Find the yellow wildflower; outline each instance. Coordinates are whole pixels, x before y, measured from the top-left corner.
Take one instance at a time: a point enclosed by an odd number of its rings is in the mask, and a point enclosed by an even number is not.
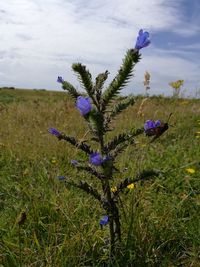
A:
[[[113,187],[111,187],[111,190],[114,194],[117,190],[117,187],[115,186]]]
[[[56,164],[57,162],[58,161],[54,158],[52,158],[51,162],[52,164]]]
[[[195,169],[191,168],[187,168],[186,171],[191,174],[195,173]]]
[[[135,188],[135,187],[134,183],[132,183],[128,185],[127,188],[131,190]]]

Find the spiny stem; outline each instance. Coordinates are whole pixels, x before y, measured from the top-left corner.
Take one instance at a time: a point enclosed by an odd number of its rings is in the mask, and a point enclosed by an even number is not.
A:
[[[110,185],[109,180],[110,176],[109,178],[107,174],[107,177],[104,178],[106,179],[102,181],[102,188],[105,196],[106,196],[109,206],[109,222],[110,240],[110,253],[111,259],[115,254],[115,245],[116,235],[114,227],[115,222],[114,209],[113,200],[112,198]],[[101,148],[101,153],[103,154],[105,151],[104,140],[102,135],[99,139]],[[112,175],[112,172],[113,171],[108,172],[111,173],[110,175]]]

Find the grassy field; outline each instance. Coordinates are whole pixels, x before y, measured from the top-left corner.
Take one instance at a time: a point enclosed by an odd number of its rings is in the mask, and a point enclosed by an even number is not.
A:
[[[106,226],[102,231],[99,226],[99,220],[103,214],[101,208],[91,197],[76,189],[66,186],[65,182],[59,180],[57,176],[73,177],[74,180],[84,179],[95,185],[96,181],[85,173],[78,173],[70,164],[71,159],[86,160],[84,154],[63,141],[59,141],[48,133],[48,128],[53,127],[70,135],[75,136],[80,139],[89,138],[86,134],[87,126],[79,113],[74,107],[73,101],[63,92],[56,92],[33,90],[2,90],[0,92],[0,232],[0,266],[11,267],[25,266],[30,267],[102,266],[106,266],[108,255],[108,230]],[[146,100],[141,110],[142,114],[137,114],[141,106],[142,98],[137,97],[137,102],[118,117],[113,126],[115,130],[107,138],[126,129],[143,126],[145,119],[161,119],[165,121],[172,112],[169,130],[153,143],[149,145],[149,139],[144,135],[139,136],[136,146],[130,146],[118,159],[117,167],[123,171],[118,176],[118,181],[125,177],[134,177],[137,172],[147,168],[152,168],[163,170],[163,174],[150,181],[136,184],[133,190],[127,190],[122,199],[124,212],[121,217],[124,250],[117,266],[169,266],[200,267],[200,133],[200,100],[195,99],[177,99],[158,97],[151,97]],[[26,213],[27,217],[24,223],[19,226],[18,222],[22,212]]]

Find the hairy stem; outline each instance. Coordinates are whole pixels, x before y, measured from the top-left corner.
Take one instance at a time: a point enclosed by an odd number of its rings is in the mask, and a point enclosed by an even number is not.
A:
[[[121,227],[119,217],[119,211],[117,205],[112,196],[110,184],[109,180],[112,178],[112,170],[113,166],[112,163],[109,167],[109,170],[107,170],[104,172],[105,178],[106,179],[102,180],[102,187],[104,194],[106,197],[108,204],[109,221],[110,241],[110,253],[111,259],[116,253],[116,242],[120,243],[121,241]],[[102,136],[101,140],[100,138],[101,152],[102,154],[105,153],[105,148],[103,136]]]

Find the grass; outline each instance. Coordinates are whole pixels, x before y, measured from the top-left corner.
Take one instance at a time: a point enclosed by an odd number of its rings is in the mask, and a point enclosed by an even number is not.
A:
[[[0,266],[10,267],[25,266],[51,267],[80,266],[109,266],[108,259],[108,230],[106,226],[102,231],[99,226],[99,220],[103,214],[101,208],[91,197],[76,189],[66,186],[65,182],[57,180],[57,176],[62,175],[78,180],[83,178],[95,185],[96,181],[85,173],[79,173],[70,166],[70,159],[77,159],[87,160],[86,156],[63,141],[59,141],[48,133],[48,128],[53,127],[77,138],[82,139],[88,138],[86,124],[76,109],[72,100],[63,92],[57,92],[30,90],[17,90],[1,89],[0,94],[0,194]],[[136,104],[118,117],[114,124],[115,131],[109,135],[108,139],[114,134],[119,133],[134,126],[141,127],[146,119],[158,119],[167,120],[169,113],[173,113],[170,123],[171,127],[160,139],[149,145],[147,136],[140,136],[135,147],[131,146],[119,157],[117,166],[125,171],[116,177],[117,181],[125,177],[134,176],[137,172],[146,168],[162,169],[165,173],[152,181],[136,184],[135,189],[122,194],[125,214],[121,217],[123,228],[123,240],[124,248],[113,266],[163,266],[170,267],[175,266],[196,267],[200,266],[200,183],[199,146],[200,138],[196,138],[196,132],[200,130],[200,99],[192,100],[157,97],[151,97],[145,103],[142,110],[143,116],[137,115],[142,99],[138,96]],[[18,223],[20,215],[25,210],[28,219],[19,227]],[[186,171],[189,167],[195,169],[195,173],[191,174]]]

